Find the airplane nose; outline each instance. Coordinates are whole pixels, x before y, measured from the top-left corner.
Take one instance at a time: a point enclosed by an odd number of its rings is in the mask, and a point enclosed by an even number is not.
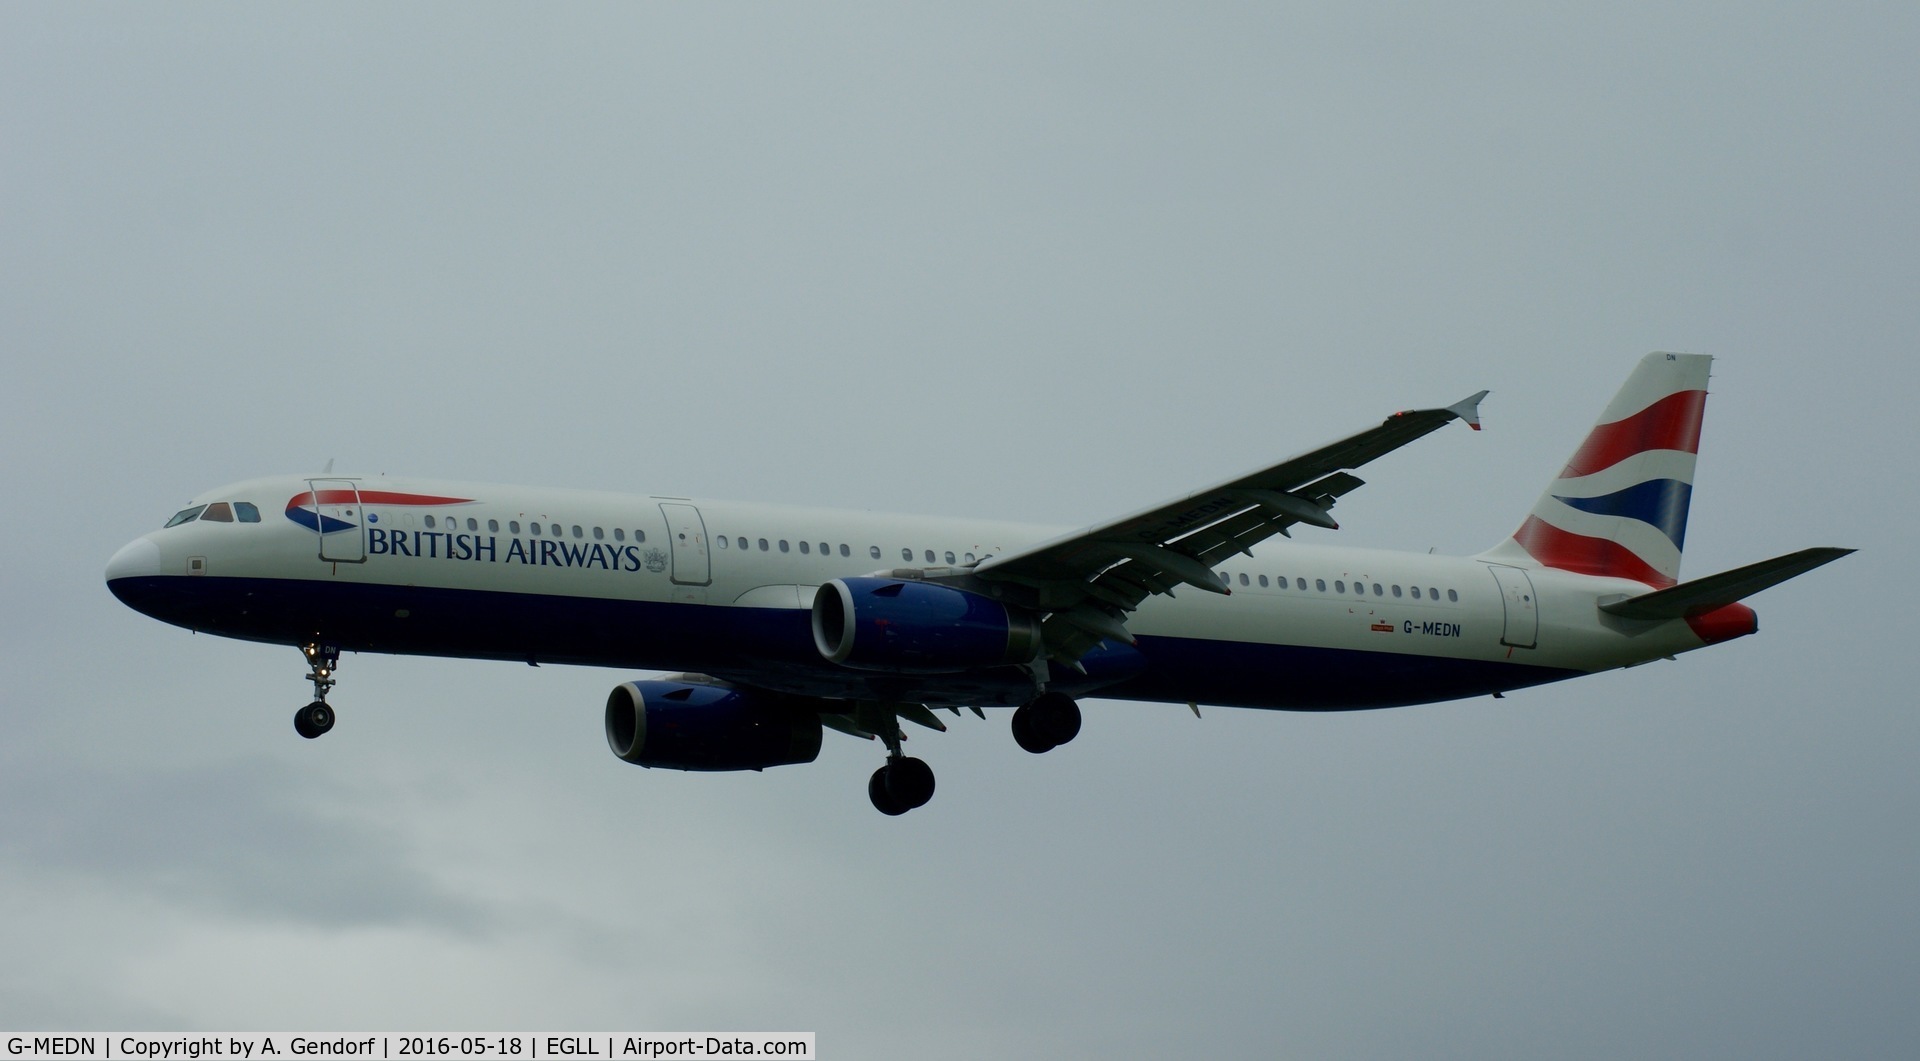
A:
[[[143,537],[124,546],[110,559],[106,569],[106,579],[109,585],[120,579],[159,575],[161,566],[161,553],[156,543]]]

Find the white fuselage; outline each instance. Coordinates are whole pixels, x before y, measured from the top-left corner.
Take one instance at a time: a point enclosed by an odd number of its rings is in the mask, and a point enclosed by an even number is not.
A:
[[[194,505],[248,503],[258,521],[196,519],[146,535],[116,555],[107,575],[116,593],[136,608],[176,624],[230,636],[297,645],[321,640],[347,649],[697,671],[772,689],[814,695],[908,697],[936,703],[1019,703],[1033,680],[1017,670],[960,678],[878,676],[832,664],[813,649],[807,621],[817,588],[830,580],[904,569],[958,568],[1056,536],[1063,528],[734,502],[425,480],[280,477],[252,480],[203,495]],[[1217,568],[1226,595],[1189,590],[1146,600],[1126,622],[1138,646],[1105,643],[1086,659],[1086,675],[1054,667],[1059,687],[1107,696],[1276,708],[1325,709],[1383,706],[1496,692],[1673,655],[1708,643],[1683,621],[1628,622],[1600,614],[1596,602],[1647,591],[1642,583],[1469,558],[1324,546],[1277,538]]]

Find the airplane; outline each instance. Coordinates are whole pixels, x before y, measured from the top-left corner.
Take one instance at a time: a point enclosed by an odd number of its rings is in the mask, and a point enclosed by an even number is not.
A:
[[[903,752],[903,721],[944,732],[937,712],[1012,706],[1011,736],[1026,751],[1041,754],[1075,739],[1086,697],[1265,709],[1332,711],[1391,707],[1492,695],[1662,659],[1757,632],[1757,615],[1743,599],[1853,551],[1814,547],[1687,582],[1678,581],[1711,356],[1658,352],[1643,358],[1518,529],[1487,552],[1461,558],[1290,541],[1294,526],[1338,530],[1330,509],[1363,482],[1353,471],[1458,419],[1477,431],[1483,391],[1447,407],[1407,411],[1313,451],[1108,521],[1075,529],[664,496],[327,474],[260,478],[211,491],[112,556],[105,573],[110,592],[138,612],[195,631],[301,649],[314,699],[294,715],[298,734],[315,739],[336,722],[329,700],[342,652],[370,652],[678,671],[619,683],[604,703],[604,732],[612,753],[632,765],[706,771],[754,770],[815,760],[826,728],[883,744],[887,759],[868,780],[870,802],[890,816],[927,804],[936,786],[930,766]]]

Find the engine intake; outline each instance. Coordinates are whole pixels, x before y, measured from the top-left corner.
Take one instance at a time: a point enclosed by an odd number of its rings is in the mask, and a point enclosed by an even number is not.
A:
[[[609,747],[618,758],[636,765],[696,771],[757,770],[772,766],[812,762],[819,753],[823,734],[819,713],[807,699],[738,688],[722,683],[702,684],[663,680],[623,682],[610,693],[605,708],[605,728]]]
[[[811,622],[816,649],[828,660],[855,669],[901,673],[950,673],[1028,662],[1037,655],[1041,642],[1039,619],[981,595],[933,583],[895,579],[862,577],[832,580],[821,587],[814,600]]]

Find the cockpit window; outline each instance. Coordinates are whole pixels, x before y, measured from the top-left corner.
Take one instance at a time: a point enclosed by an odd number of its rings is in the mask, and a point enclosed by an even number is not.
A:
[[[244,523],[260,523],[260,514],[258,509],[254,504],[242,501],[233,504],[238,521]]]
[[[233,522],[233,515],[230,505],[225,502],[211,504],[207,506],[200,517],[201,521],[226,522]]]
[[[182,510],[173,516],[164,526],[169,528],[193,521],[198,518],[206,506],[202,505]]]

